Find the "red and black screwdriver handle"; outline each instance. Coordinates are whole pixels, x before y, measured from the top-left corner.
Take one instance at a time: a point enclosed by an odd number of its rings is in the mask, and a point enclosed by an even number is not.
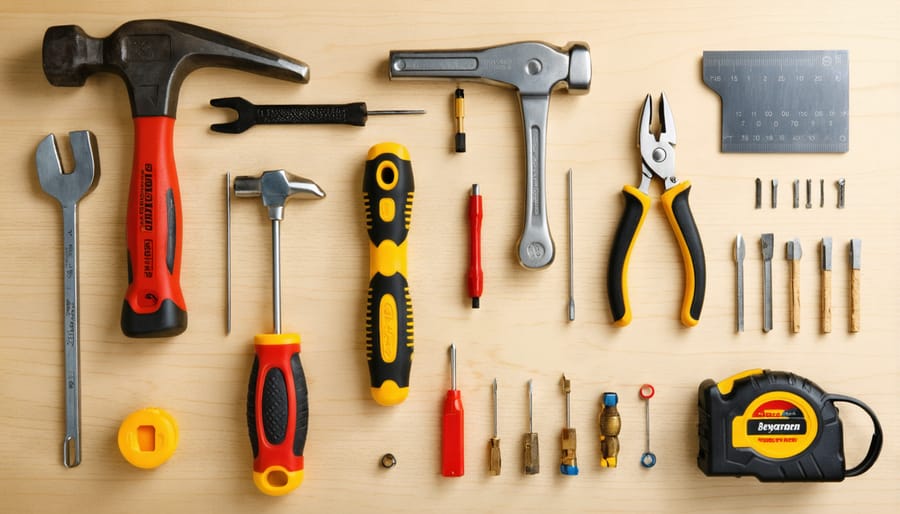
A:
[[[279,334],[259,334],[254,339],[256,355],[250,376],[247,400],[247,420],[250,440],[254,458],[253,465],[253,480],[259,490],[267,495],[278,496],[290,492],[302,483],[304,476],[304,463],[303,454],[307,436],[309,411],[307,383],[300,359],[300,336],[295,333]]]
[[[409,153],[405,146],[395,143],[379,143],[368,151],[363,180],[363,197],[370,252],[370,279],[368,288],[365,332],[367,357],[370,375],[371,394],[377,403],[388,406],[401,403],[408,396],[414,337],[412,304],[407,277],[407,246],[414,192],[414,183]]]
[[[134,118],[135,140],[133,165],[127,208],[128,286],[122,308],[121,327],[124,334],[130,337],[166,337],[181,334],[187,328],[187,311],[180,284],[182,227],[180,194],[173,151],[173,132],[175,119],[167,116],[140,116]]]
[[[689,181],[683,181],[664,192],[661,196],[663,208],[681,251],[685,274],[684,293],[681,314],[681,323],[688,327],[695,326],[699,321],[705,295],[706,280],[705,255],[697,226],[691,211],[688,199],[691,186]],[[628,294],[627,275],[631,252],[650,206],[650,196],[636,188],[627,184],[623,190],[625,208],[615,234],[608,267],[607,288],[610,306],[615,326],[626,326],[631,322],[632,316]]]

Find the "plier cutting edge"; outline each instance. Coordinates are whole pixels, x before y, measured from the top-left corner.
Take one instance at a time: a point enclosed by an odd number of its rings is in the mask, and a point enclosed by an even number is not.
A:
[[[642,161],[642,176],[639,188],[628,185],[624,186],[625,209],[615,234],[608,267],[607,286],[611,311],[616,326],[627,326],[631,321],[632,315],[628,297],[627,278],[629,260],[632,249],[650,206],[649,188],[654,176],[663,180],[665,190],[661,197],[664,211],[681,250],[685,277],[681,322],[688,327],[694,326],[698,323],[704,299],[706,282],[705,257],[699,233],[688,202],[690,181],[679,181],[674,174],[676,133],[672,114],[666,96],[662,93],[659,104],[660,130],[658,136],[650,129],[652,106],[651,95],[647,95],[640,116],[637,141]]]

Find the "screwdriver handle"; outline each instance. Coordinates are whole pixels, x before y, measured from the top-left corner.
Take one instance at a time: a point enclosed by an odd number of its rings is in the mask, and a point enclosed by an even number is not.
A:
[[[448,390],[445,400],[442,421],[442,475],[446,477],[459,477],[464,475],[464,413],[460,390],[456,389]]]
[[[368,153],[363,180],[363,199],[366,215],[365,219],[370,243],[370,278],[367,299],[366,326],[366,351],[370,375],[371,394],[377,403],[387,406],[399,404],[407,398],[413,351],[413,319],[412,304],[407,278],[407,239],[410,225],[414,192],[414,183],[409,153],[405,147],[396,143],[381,143],[372,147]]]
[[[483,270],[481,264],[481,233],[483,214],[483,202],[478,185],[473,185],[469,203],[470,239],[470,265],[468,275],[468,283],[469,295],[472,299],[472,308],[480,308],[480,298],[483,292]]]
[[[344,104],[267,105],[256,105],[256,124],[341,124],[357,126],[365,126],[367,121],[368,113],[366,104],[362,101]]]
[[[307,385],[300,358],[300,336],[295,333],[280,334],[259,334],[254,339],[256,355],[250,376],[247,400],[247,416],[249,435],[254,457],[253,468],[253,480],[258,489],[267,495],[280,496],[290,492],[302,483],[304,476],[304,462],[303,453],[307,436],[309,410]]]

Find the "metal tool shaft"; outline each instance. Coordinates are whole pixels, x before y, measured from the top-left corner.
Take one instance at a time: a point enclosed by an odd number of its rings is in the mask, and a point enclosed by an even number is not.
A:
[[[774,235],[770,233],[762,235],[762,251],[764,263],[763,274],[763,331],[768,332],[772,330],[773,326],[772,301],[772,261],[774,250]]]
[[[568,189],[568,227],[569,257],[569,290],[568,317],[569,321],[574,321],[575,317],[574,282],[574,208],[573,185],[573,170],[570,168],[567,175]]]
[[[80,371],[79,316],[78,308],[79,300],[77,220],[77,204],[62,205],[63,227],[63,247],[64,305],[65,377],[66,431],[63,448],[63,463],[68,468],[80,465],[81,459]]]
[[[744,240],[741,234],[738,234],[735,244],[736,278],[736,298],[737,320],[737,332],[744,332],[744,268],[745,246]]]
[[[280,334],[282,330],[282,323],[281,302],[282,298],[281,289],[281,259],[280,236],[280,220],[274,219],[271,220],[272,226],[272,282],[273,288],[272,292],[273,308],[273,329],[275,334]]]

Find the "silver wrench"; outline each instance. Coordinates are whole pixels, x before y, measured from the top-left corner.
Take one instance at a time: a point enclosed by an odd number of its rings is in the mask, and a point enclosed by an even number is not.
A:
[[[78,466],[81,461],[80,371],[79,352],[77,204],[79,200],[94,188],[99,177],[99,158],[96,139],[93,133],[87,130],[70,132],[69,136],[75,162],[75,170],[64,174],[60,160],[55,136],[51,133],[41,141],[36,152],[36,164],[39,181],[43,190],[58,200],[62,208],[63,226],[64,323],[66,432],[63,447],[63,465],[68,468]]]
[[[539,42],[521,42],[477,49],[441,51],[390,51],[390,78],[436,78],[469,79],[481,82],[511,86],[517,90],[522,112],[526,155],[525,212],[523,231],[517,243],[519,262],[527,268],[537,269],[549,266],[554,260],[555,250],[548,223],[545,174],[546,158],[547,125],[550,94],[557,87],[567,87],[571,93],[588,93],[591,80],[591,60],[588,44],[580,42],[571,43],[562,48]]]

